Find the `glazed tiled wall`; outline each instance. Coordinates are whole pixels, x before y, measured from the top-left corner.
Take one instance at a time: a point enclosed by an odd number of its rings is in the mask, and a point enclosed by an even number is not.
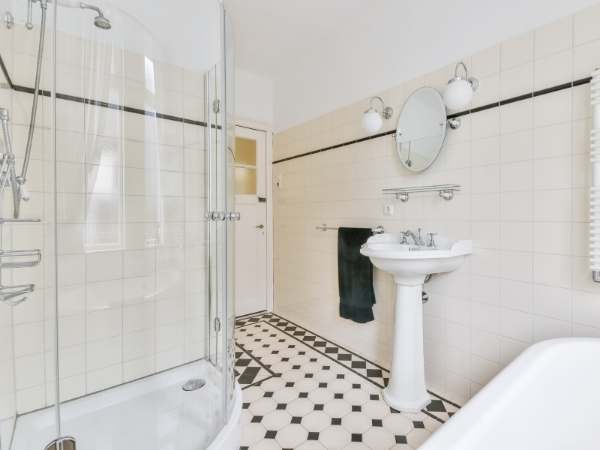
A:
[[[28,183],[32,199],[24,205],[22,217],[42,217],[43,223],[4,225],[2,248],[42,248],[44,261],[38,268],[2,271],[2,283],[36,283],[36,291],[25,303],[13,308],[0,304],[0,418],[46,406],[54,401],[54,232],[57,236],[61,393],[63,399],[76,397],[172,367],[204,356],[206,298],[204,290],[204,127],[70,101],[57,100],[56,123],[56,181],[50,134],[50,99],[42,98]],[[204,121],[204,75],[170,66],[121,49],[119,44],[108,45],[61,34],[57,35],[57,92]],[[38,31],[18,26],[9,31],[0,26],[0,51],[15,83],[32,87]],[[10,109],[18,167],[23,154],[32,95],[0,88],[0,106]],[[12,203],[5,201],[2,208],[3,217],[11,214]],[[50,64],[46,61],[44,86],[49,86]],[[57,196],[54,210],[55,180]]]
[[[315,226],[324,223],[330,226],[384,226],[387,232],[419,227],[455,238],[471,238],[476,249],[465,265],[453,274],[435,276],[425,289],[431,295],[424,314],[427,376],[429,387],[458,401],[466,400],[527,346],[544,339],[563,336],[600,336],[600,284],[593,284],[588,266],[588,189],[590,173],[588,149],[590,121],[589,84],[464,116],[460,130],[449,130],[445,147],[432,168],[421,174],[411,174],[402,167],[397,156],[392,135],[273,165],[273,174],[280,187],[275,189],[275,311],[389,367],[394,289],[391,277],[378,271],[375,277],[377,300],[374,322],[362,325],[338,318],[336,232],[315,231]],[[464,60],[481,83],[472,105],[477,106],[589,76],[593,68],[600,66],[600,5],[474,54]],[[275,135],[275,160],[363,137],[360,121],[367,99]],[[393,118],[384,125],[393,130],[403,101],[416,88],[427,84],[441,90],[454,71],[451,65],[378,94],[396,110]],[[382,197],[381,188],[456,182],[464,187],[450,203],[434,195],[412,195],[408,204]],[[394,204],[394,217],[383,216],[383,205]]]

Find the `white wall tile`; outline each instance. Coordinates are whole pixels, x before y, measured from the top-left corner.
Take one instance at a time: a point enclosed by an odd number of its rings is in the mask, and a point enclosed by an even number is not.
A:
[[[573,76],[573,53],[571,49],[535,60],[534,77],[534,90],[540,90],[571,81]]]
[[[540,285],[535,284],[534,287],[534,309],[536,314],[565,321],[570,321],[572,316],[572,293],[569,289]]]
[[[600,32],[596,26],[600,18],[600,7],[597,4],[574,15],[574,42],[576,46],[586,42],[598,39],[600,39]]]
[[[534,68],[533,63],[528,63],[502,71],[500,77],[500,99],[505,99],[529,93],[533,91],[534,81]]]
[[[501,324],[501,334],[506,337],[509,338],[526,343],[529,343],[533,341],[533,316],[530,314],[518,311],[506,309],[501,310],[501,316],[500,320]]]
[[[567,122],[571,120],[571,116],[572,94],[570,90],[564,90],[558,92],[536,97],[534,100],[534,121],[535,127],[540,127]]]
[[[506,69],[524,64],[532,60],[533,60],[534,48],[534,42],[533,33],[526,33],[510,40],[506,41],[501,44],[501,69]]]
[[[573,18],[569,16],[547,25],[540,28],[535,31],[535,55],[536,59],[542,58],[548,55],[572,48],[573,44]]]

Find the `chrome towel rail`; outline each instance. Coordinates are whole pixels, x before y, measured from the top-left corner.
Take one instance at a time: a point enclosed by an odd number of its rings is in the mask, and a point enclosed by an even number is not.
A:
[[[0,268],[16,268],[33,267],[41,263],[42,253],[40,249],[34,249],[32,250],[0,250]],[[14,258],[15,260],[5,262],[5,258],[9,259]],[[27,260],[23,258],[34,258]]]
[[[322,231],[337,230],[340,228],[338,227],[330,227],[326,225],[328,224],[324,224],[316,226],[316,230]],[[384,227],[380,225],[371,229],[374,234],[381,234],[385,232]]]
[[[457,184],[439,184],[441,185],[418,186],[399,188],[391,188],[383,189],[382,191],[384,195],[394,195],[395,197],[403,202],[408,202],[410,194],[432,192],[437,192],[441,198],[448,201],[454,199],[454,193],[461,190],[461,186]]]

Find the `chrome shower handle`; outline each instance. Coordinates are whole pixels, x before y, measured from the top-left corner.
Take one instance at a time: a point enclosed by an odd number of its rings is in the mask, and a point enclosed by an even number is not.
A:
[[[28,30],[32,30],[34,26],[32,22],[32,14],[33,4],[33,0],[28,0],[27,5],[27,19],[25,25]]]

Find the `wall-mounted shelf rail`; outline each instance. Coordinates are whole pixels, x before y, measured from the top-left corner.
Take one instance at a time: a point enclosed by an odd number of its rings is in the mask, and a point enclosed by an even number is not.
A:
[[[384,195],[393,195],[397,199],[406,202],[409,200],[411,194],[420,193],[437,192],[440,197],[448,201],[454,199],[454,193],[461,190],[461,186],[457,184],[441,184],[439,185],[419,186],[415,186],[399,188],[387,188],[382,190]]]
[[[326,225],[328,224],[324,224],[316,226],[316,230],[323,231],[323,232],[328,231],[337,230],[340,228],[338,227],[330,227]],[[385,232],[383,226],[379,225],[371,229],[374,234],[381,234]]]
[[[5,286],[0,285],[0,302],[15,306],[20,303],[21,303],[27,299],[25,295],[34,292],[34,284],[23,284],[25,285]]]
[[[7,218],[0,218],[0,225],[4,224],[15,223],[40,223],[42,219],[36,218],[25,218],[21,219]]]
[[[40,249],[35,249],[31,250],[0,250],[0,268],[20,268],[37,266],[41,262],[42,254]]]

